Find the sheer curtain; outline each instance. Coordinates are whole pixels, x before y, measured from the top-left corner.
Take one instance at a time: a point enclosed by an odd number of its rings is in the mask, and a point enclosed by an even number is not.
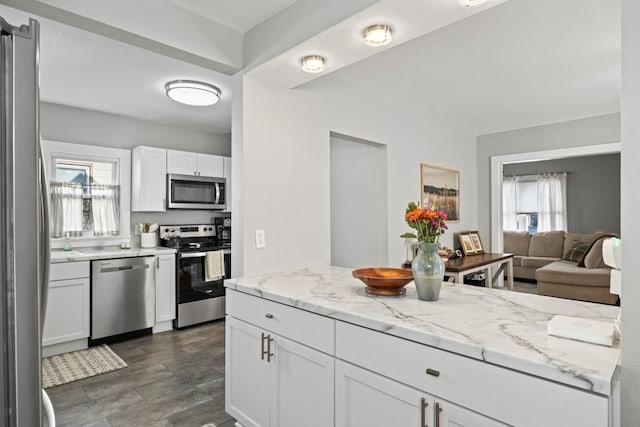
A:
[[[120,215],[120,187],[117,185],[99,185],[95,184],[90,186],[91,192],[94,236],[115,235],[119,235]]]
[[[518,177],[514,176],[503,178],[503,231],[513,231],[517,230],[517,185]]]
[[[559,173],[539,174],[537,177],[538,183],[538,231],[567,230],[566,189],[567,172]]]
[[[81,236],[83,229],[83,188],[81,184],[60,182],[50,182],[51,202],[51,237],[64,237],[66,232],[71,236]]]

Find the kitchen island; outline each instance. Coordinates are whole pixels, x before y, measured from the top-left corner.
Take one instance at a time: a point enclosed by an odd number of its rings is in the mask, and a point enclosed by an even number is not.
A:
[[[320,267],[255,277],[227,280],[227,411],[245,425],[294,425],[303,411],[307,397],[318,408],[335,416],[310,417],[315,420],[304,425],[386,425],[420,422],[447,425],[447,420],[463,425],[567,425],[594,426],[613,425],[613,384],[619,357],[619,344],[608,347],[547,336],[547,323],[556,314],[613,322],[619,311],[617,307],[455,284],[445,283],[438,302],[419,301],[412,283],[407,286],[407,295],[400,297],[380,297],[367,294],[362,283],[352,277],[350,268]],[[255,345],[256,361],[250,361],[251,392],[241,378],[243,366],[237,351],[250,352]],[[264,392],[263,404],[248,408],[240,395],[247,392],[256,400]],[[302,372],[290,374],[295,366],[310,375],[305,381]],[[264,384],[255,379],[265,376]]]

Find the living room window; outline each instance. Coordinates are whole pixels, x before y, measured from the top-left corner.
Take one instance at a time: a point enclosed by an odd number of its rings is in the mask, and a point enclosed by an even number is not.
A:
[[[567,230],[566,195],[566,172],[559,173],[548,173],[535,175],[503,177],[503,230],[514,231],[527,231],[531,233],[542,231]]]

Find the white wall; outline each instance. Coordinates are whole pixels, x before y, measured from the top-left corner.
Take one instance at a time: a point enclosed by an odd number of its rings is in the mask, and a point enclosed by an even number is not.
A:
[[[638,165],[640,154],[640,28],[640,2],[633,0],[622,0],[622,85],[621,118],[622,150],[621,163],[622,177],[621,198],[622,204],[621,233],[623,237],[623,260],[622,281],[623,285],[621,298],[622,312],[622,351],[621,362],[622,426],[636,426],[640,424],[640,406],[637,401],[640,394],[640,311],[640,290],[636,265],[640,256],[640,229],[637,218],[640,211],[640,198],[637,193],[640,182],[640,169]]]
[[[476,137],[457,130],[437,119],[404,106],[402,102],[387,102],[381,109],[376,94],[360,93],[331,93],[325,90],[289,90],[264,83],[245,75],[243,87],[243,139],[238,142],[234,135],[234,143],[242,146],[244,161],[242,195],[244,207],[243,221],[244,233],[244,274],[248,275],[330,263],[330,131],[387,145],[389,265],[398,267],[405,259],[405,249],[400,235],[408,230],[403,218],[407,203],[419,199],[420,162],[461,170],[461,223],[453,223],[443,242],[451,247],[453,232],[477,228],[476,165]],[[253,240],[255,229],[265,229],[267,245],[265,249],[256,249]]]
[[[490,160],[492,156],[530,152],[611,143],[620,141],[620,114],[611,114],[595,117],[554,124],[478,136],[477,152],[478,176],[477,188],[478,194],[478,227],[482,236],[487,236],[486,243],[490,242],[491,228]]]
[[[126,149],[130,149],[138,145],[145,145],[228,156],[231,154],[231,143],[229,135],[218,135],[189,129],[163,125],[116,115],[55,104],[41,103],[41,132],[44,139],[57,141]],[[221,214],[211,211],[195,211],[171,211],[164,213],[131,213],[131,224],[142,222],[157,222],[161,224],[212,223],[213,217]],[[135,239],[131,244],[136,244]]]

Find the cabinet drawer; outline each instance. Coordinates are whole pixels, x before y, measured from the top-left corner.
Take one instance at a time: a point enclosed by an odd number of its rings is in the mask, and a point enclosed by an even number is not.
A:
[[[226,308],[227,314],[244,321],[326,353],[333,355],[335,348],[334,334],[335,320],[278,303],[238,292],[231,289],[226,289]]]
[[[90,277],[90,268],[89,261],[82,261],[80,262],[72,262],[56,263],[50,264],[50,272],[49,281],[64,280],[77,278]]]
[[[336,320],[336,357],[357,365],[493,418],[512,425],[525,426],[559,425],[608,426],[608,397],[584,391],[459,355]],[[439,377],[425,373],[427,369],[439,372]]]

